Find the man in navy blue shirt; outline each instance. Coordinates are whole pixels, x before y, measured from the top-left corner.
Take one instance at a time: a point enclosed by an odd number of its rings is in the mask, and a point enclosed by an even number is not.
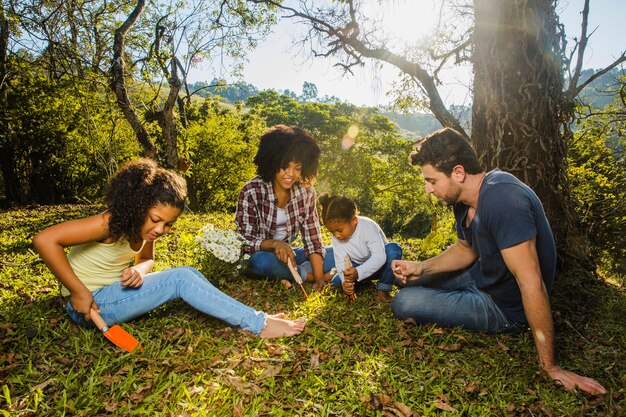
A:
[[[392,311],[400,320],[412,319],[419,323],[433,323],[438,325],[459,326],[469,330],[517,334],[530,325],[542,368],[557,382],[569,390],[581,389],[587,392],[598,394],[607,392],[597,381],[563,370],[555,363],[553,341],[554,333],[549,297],[556,270],[556,252],[554,238],[540,201],[532,190],[514,176],[496,169],[485,174],[471,145],[456,131],[445,127],[419,142],[409,158],[412,166],[419,166],[426,183],[426,192],[434,194],[444,204],[453,206],[458,240],[441,254],[422,262],[394,261],[392,265],[396,278],[406,286],[397,293],[392,302]]]

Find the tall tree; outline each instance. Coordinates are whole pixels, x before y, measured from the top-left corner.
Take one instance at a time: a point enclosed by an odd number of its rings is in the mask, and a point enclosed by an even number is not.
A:
[[[572,253],[578,234],[569,201],[568,185],[565,179],[566,149],[575,97],[582,87],[578,83],[588,36],[586,28],[590,2],[585,2],[581,37],[575,48],[577,58],[565,90],[563,68],[568,66],[574,55],[566,56],[565,35],[556,15],[556,0],[477,0],[463,4],[462,10],[472,9],[470,25],[449,33],[435,44],[421,45],[399,53],[394,50],[393,45],[378,28],[383,26],[375,18],[364,16],[362,2],[351,0],[322,5],[314,1],[300,0],[298,7],[289,7],[272,0],[250,0],[281,7],[288,17],[301,21],[311,28],[301,41],[313,45],[311,49],[315,56],[336,57],[341,67],[348,71],[370,59],[391,64],[403,72],[403,87],[414,84],[423,96],[422,101],[443,126],[451,127],[470,137],[445,106],[438,89],[440,71],[450,62],[458,63],[470,61],[474,69],[472,141],[486,169],[497,167],[512,172],[533,187],[543,201],[556,235],[560,254],[577,259],[588,269],[593,269],[585,253]],[[626,52],[605,69],[601,74],[626,60]]]

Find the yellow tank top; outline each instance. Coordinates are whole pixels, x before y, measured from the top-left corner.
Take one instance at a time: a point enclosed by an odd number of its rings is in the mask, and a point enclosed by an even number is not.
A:
[[[141,248],[136,252],[132,250],[128,242],[124,241],[120,241],[112,243],[89,242],[85,244],[74,246],[70,249],[68,256],[68,260],[73,270],[77,276],[86,286],[91,291],[111,284],[119,281],[123,270],[129,266],[131,262],[141,250],[145,244],[145,240]],[[63,287],[62,290],[62,295],[69,295],[69,291]]]

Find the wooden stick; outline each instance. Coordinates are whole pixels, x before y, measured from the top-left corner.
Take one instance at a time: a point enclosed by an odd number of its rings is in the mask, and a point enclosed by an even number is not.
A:
[[[294,278],[294,279],[299,285],[305,297],[305,299],[308,299],[308,295],[305,290],[303,286],[303,282],[301,277],[297,270],[294,267],[291,261],[290,257],[287,264],[290,271]]]
[[[346,255],[344,259],[344,280],[354,283],[353,281],[349,280],[345,277],[345,270],[346,270],[352,267],[350,257]],[[356,294],[353,292],[349,294],[347,294],[347,297],[348,301],[352,302],[356,300]]]

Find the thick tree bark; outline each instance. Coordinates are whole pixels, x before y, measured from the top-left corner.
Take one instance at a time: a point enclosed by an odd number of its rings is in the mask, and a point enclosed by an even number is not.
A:
[[[564,101],[562,61],[558,48],[557,22],[552,0],[475,0],[474,66],[474,92],[472,130],[472,140],[483,165],[487,169],[500,168],[512,173],[531,187],[540,197],[552,226],[561,255],[571,255],[587,265],[584,245],[572,245],[571,239],[576,235],[569,204],[569,194],[565,176],[566,154],[566,142],[561,133],[561,106]]]
[[[115,93],[119,107],[135,133],[138,140],[143,149],[143,156],[153,158],[156,156],[156,148],[153,141],[144,125],[139,118],[131,102],[126,86],[126,76],[124,56],[125,38],[126,34],[133,26],[143,11],[145,4],[145,0],[138,0],[136,7],[121,26],[116,29],[114,37],[113,54],[113,63],[111,69],[111,87]]]
[[[8,69],[8,50],[10,35],[9,22],[4,12],[3,2],[0,2],[0,169],[2,172],[5,199],[9,202],[22,202],[23,197],[14,157],[14,150],[11,141],[10,130],[7,123],[7,118],[4,110],[7,108]]]

